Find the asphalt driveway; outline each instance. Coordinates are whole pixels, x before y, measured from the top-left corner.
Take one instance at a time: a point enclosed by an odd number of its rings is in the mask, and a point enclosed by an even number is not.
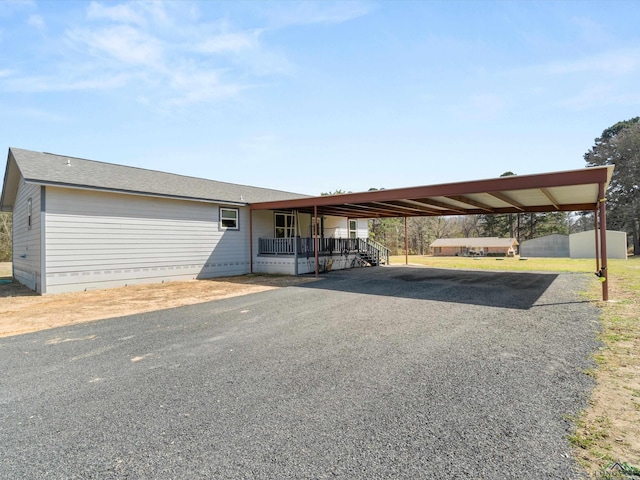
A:
[[[569,453],[567,417],[584,406],[593,381],[583,371],[592,366],[589,356],[597,347],[598,310],[577,295],[590,279],[578,274],[459,272],[423,268],[391,267],[331,273],[318,282],[213,302],[0,339],[0,478],[370,478],[581,478]]]

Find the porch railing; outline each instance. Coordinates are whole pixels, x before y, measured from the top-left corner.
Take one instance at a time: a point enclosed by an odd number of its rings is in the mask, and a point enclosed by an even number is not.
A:
[[[389,264],[389,249],[377,242],[371,239],[318,238],[319,254],[324,255],[336,254],[359,253],[367,255],[378,264],[383,263]],[[296,254],[301,257],[308,256],[306,257],[315,256],[315,243],[314,238],[259,238],[259,254],[284,255],[292,255]]]
[[[295,246],[294,244],[295,238],[259,238],[259,254],[274,254],[293,255],[295,252]]]

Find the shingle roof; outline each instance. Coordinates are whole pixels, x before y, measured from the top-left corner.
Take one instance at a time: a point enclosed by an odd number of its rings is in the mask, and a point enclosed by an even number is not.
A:
[[[481,237],[479,238],[458,238],[436,239],[431,245],[431,247],[470,247],[474,248],[487,247],[511,247],[515,244],[517,244],[517,240],[513,238]]]
[[[203,201],[244,204],[259,202],[303,198],[307,195],[251,186],[235,184],[150,170],[102,162],[14,148],[9,148],[9,164],[12,155],[20,172],[27,182],[52,185],[142,194],[175,198],[193,199]]]

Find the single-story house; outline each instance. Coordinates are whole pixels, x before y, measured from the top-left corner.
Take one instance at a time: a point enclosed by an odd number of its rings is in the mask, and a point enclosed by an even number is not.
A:
[[[518,243],[515,238],[481,237],[476,238],[456,238],[436,239],[430,246],[434,256],[511,256],[515,254]]]
[[[178,279],[201,278],[256,272],[295,274],[366,265],[377,265],[389,261],[389,250],[368,238],[367,219],[395,217],[408,217],[548,212],[559,211],[593,211],[602,227],[596,270],[607,269],[605,196],[615,166],[590,167],[576,170],[323,196],[309,196],[275,190],[220,182],[45,153],[10,148],[0,202],[0,211],[13,211],[13,277],[42,294]],[[513,238],[489,243],[473,243],[485,240],[465,239],[458,253],[508,255],[518,244]],[[603,277],[603,300],[608,300],[608,281]]]
[[[595,230],[591,230],[567,235],[556,234],[540,237],[534,239],[523,241],[520,247],[520,253],[522,257],[553,257],[576,258],[595,258],[596,233]],[[609,258],[622,259],[627,259],[627,232],[606,230],[607,254]]]
[[[244,274],[253,272],[298,274],[314,271],[314,229],[312,215],[291,210],[269,210],[250,212],[250,203],[305,198],[309,196],[289,192],[222,182],[15,148],[10,147],[0,202],[0,211],[13,211],[13,276],[17,281],[42,294],[66,292],[137,284]],[[354,260],[372,249],[385,254],[383,247],[368,241],[368,223],[366,219],[326,215],[317,218],[320,255],[324,255],[323,264],[334,269],[349,267]]]

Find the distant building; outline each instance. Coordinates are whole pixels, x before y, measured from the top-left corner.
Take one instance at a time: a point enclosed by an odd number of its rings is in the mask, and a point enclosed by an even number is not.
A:
[[[555,234],[545,236],[523,241],[520,243],[520,256],[523,257],[570,258],[570,244],[568,235]],[[591,255],[593,257],[593,250],[592,248]]]
[[[568,235],[563,235],[555,234],[524,241],[520,244],[520,253],[521,257],[552,257],[575,258],[595,258],[595,231],[591,230]],[[606,238],[607,240],[607,258],[627,259],[627,234],[624,232],[607,230]]]
[[[431,244],[431,248],[434,256],[511,256],[515,254],[518,243],[515,238],[479,237],[481,238],[460,238],[438,239]]]

